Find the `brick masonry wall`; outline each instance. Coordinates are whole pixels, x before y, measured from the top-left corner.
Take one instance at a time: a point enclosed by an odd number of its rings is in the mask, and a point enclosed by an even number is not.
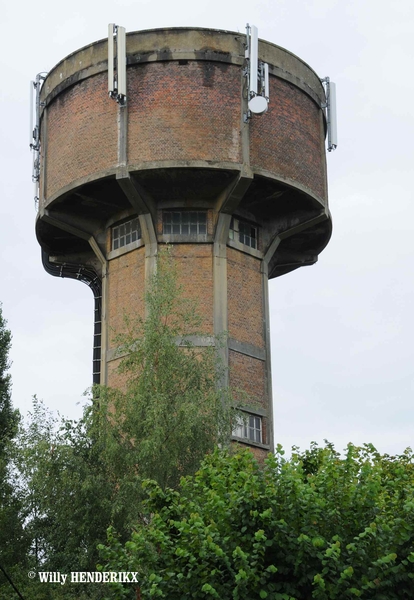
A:
[[[270,77],[270,100],[268,112],[261,117],[253,117],[250,122],[250,139],[251,167],[265,169],[288,178],[305,186],[325,200],[325,174],[324,141],[321,137],[321,110],[305,93],[286,81]]]
[[[145,249],[142,247],[109,261],[107,308],[109,348],[113,350],[116,346],[115,338],[117,334],[125,331],[124,315],[144,317],[145,311]],[[196,311],[201,317],[200,333],[213,335],[213,291],[212,244],[174,244],[172,249],[174,261],[177,268],[178,284],[182,286],[182,296],[195,302]],[[116,370],[120,360],[109,361],[108,368],[108,385],[116,387],[123,387],[123,377],[118,374]]]
[[[50,105],[48,109],[47,131],[46,166],[46,199],[63,187],[78,179],[112,167],[116,164],[118,139],[117,126],[117,104],[109,99],[107,91],[107,73],[102,73],[79,82],[59,95]]]
[[[145,305],[145,248],[142,247],[122,255],[109,261],[108,274],[107,314],[108,324],[109,348],[115,348],[114,337],[118,334],[125,331],[124,314],[130,317],[139,316],[144,317]]]
[[[230,385],[238,402],[245,405],[256,403],[262,408],[267,409],[267,399],[265,375],[265,365],[264,361],[230,350],[229,351]],[[238,390],[243,392],[238,394]]]
[[[248,448],[252,453],[259,463],[262,463],[269,453],[269,451],[267,450],[262,449],[253,447]],[[240,444],[241,448],[244,445]]]
[[[196,160],[241,162],[240,130],[240,68],[236,66],[206,61],[184,61],[182,65],[177,61],[143,64],[128,70],[129,115],[128,160],[132,164],[157,160]]]
[[[265,348],[263,317],[262,276],[260,272],[261,261],[251,256],[227,247],[228,265],[227,269],[228,289],[228,326],[229,336],[240,342],[249,343],[261,348]]]
[[[213,323],[213,267],[212,244],[174,244],[172,248],[173,257],[177,268],[178,282],[182,287],[184,298],[188,298],[195,302],[196,312],[202,317],[201,328],[201,333],[209,335],[213,335],[214,330]]]
[[[184,160],[219,161],[240,163],[242,159],[240,129],[241,107],[241,75],[239,66],[209,61],[164,61],[136,65],[127,70],[128,94],[128,162],[132,165],[165,160]],[[58,95],[48,107],[46,162],[46,198],[73,181],[103,170],[114,168],[117,162],[117,104],[109,99],[107,93],[107,76],[104,72],[77,83]],[[321,127],[321,111],[306,94],[288,82],[270,77],[271,100],[267,114],[250,120],[250,160],[252,168],[265,169],[304,185],[321,197],[325,197],[325,176]]]

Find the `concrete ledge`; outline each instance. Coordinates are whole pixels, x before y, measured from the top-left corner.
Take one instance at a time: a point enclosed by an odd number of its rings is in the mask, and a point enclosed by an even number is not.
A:
[[[140,247],[144,246],[144,243],[142,239],[139,239],[129,244],[115,250],[108,252],[107,256],[107,260],[110,260],[118,257],[122,255],[130,252]]]
[[[177,345],[185,347],[187,345],[198,347],[215,347],[216,343],[214,336],[202,336],[188,335],[190,336],[178,337],[177,336],[176,341]]]
[[[228,240],[227,245],[232,248],[242,252],[250,255],[258,259],[262,260],[263,258],[263,252],[257,249],[253,248],[252,248],[236,240]]]
[[[240,438],[236,436],[232,435],[231,438],[232,441],[242,444],[249,447],[255,447],[267,450],[271,453],[270,446],[271,445],[255,442],[251,440],[247,440],[244,438]]]
[[[181,244],[188,243],[194,244],[199,243],[213,243],[213,236],[210,234],[160,234],[158,237],[160,243],[173,244],[177,243]]]
[[[228,348],[236,352],[255,358],[259,360],[266,361],[266,350],[249,343],[240,342],[232,338],[228,338]]]
[[[268,417],[268,412],[266,409],[259,407],[245,406],[235,405],[234,408],[239,411],[253,415],[264,417]]]
[[[193,336],[177,337],[174,342],[179,346],[185,347],[188,345],[194,347],[213,347],[217,344],[214,336],[197,336]],[[106,351],[106,361],[109,362],[120,359],[127,355],[127,353],[122,351],[118,348],[113,348]]]

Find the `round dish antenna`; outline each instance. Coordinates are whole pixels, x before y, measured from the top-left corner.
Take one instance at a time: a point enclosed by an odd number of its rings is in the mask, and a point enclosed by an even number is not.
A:
[[[268,109],[268,103],[267,99],[263,96],[259,95],[255,96],[254,96],[249,100],[248,105],[249,110],[253,113],[256,114],[260,115],[265,113]]]

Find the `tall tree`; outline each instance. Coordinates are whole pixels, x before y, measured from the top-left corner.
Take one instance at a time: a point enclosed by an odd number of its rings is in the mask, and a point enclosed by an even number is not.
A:
[[[65,574],[75,571],[95,571],[97,559],[97,544],[105,535],[105,531],[111,521],[111,500],[113,491],[90,435],[90,410],[87,406],[82,417],[78,422],[56,417],[35,397],[27,419],[18,436],[15,463],[19,473],[19,483],[22,488],[26,513],[25,530],[30,542],[26,557],[32,571],[57,571]],[[47,600],[46,592],[50,593],[50,598],[103,598],[104,593],[100,586],[96,585],[72,584],[57,587],[40,583],[39,579],[28,580],[26,575],[26,581],[20,582],[26,598],[41,598]]]
[[[0,580],[0,586],[6,587],[11,597],[11,588],[9,582],[4,579],[7,572],[15,565],[20,563],[25,554],[26,546],[26,537],[23,530],[22,502],[16,490],[16,475],[11,467],[12,449],[12,440],[16,436],[19,420],[19,411],[12,408],[11,393],[11,378],[8,370],[10,365],[9,358],[9,353],[11,345],[11,334],[7,327],[7,323],[3,316],[0,304],[0,563],[1,567]]]
[[[217,444],[228,445],[236,417],[231,407],[231,399],[228,389],[219,386],[222,370],[216,347],[208,346],[202,349],[193,345],[191,339],[207,335],[200,330],[201,320],[194,303],[185,298],[178,282],[171,248],[166,248],[158,257],[157,273],[153,277],[146,296],[147,318],[126,318],[126,333],[118,336],[119,350],[122,359],[119,367],[127,382],[125,390],[100,389],[96,407],[97,425],[96,438],[102,446],[102,454],[112,474],[118,494],[113,511],[119,510],[127,520],[137,518],[137,513],[132,514],[141,490],[140,482],[147,477],[157,481],[162,488],[178,486],[181,477],[196,471],[206,453],[212,451]],[[126,508],[130,514],[125,516]]]
[[[7,327],[7,322],[3,317],[1,305],[0,303],[0,459],[5,456],[9,442],[16,434],[19,418],[17,410],[13,410],[11,400],[11,377],[8,371],[10,365],[9,360],[9,353],[11,345],[11,334]]]
[[[125,333],[118,337],[119,353],[123,356],[120,366],[127,384],[123,390],[111,390],[101,386],[93,390],[91,400],[79,422],[55,418],[36,398],[29,419],[19,434],[16,462],[24,489],[27,511],[26,530],[31,540],[30,556],[33,564],[45,571],[94,571],[98,559],[97,544],[106,540],[106,528],[112,524],[123,540],[128,539],[133,525],[141,519],[142,511],[142,479],[153,478],[163,488],[177,486],[181,476],[194,473],[205,454],[219,442],[223,445],[229,440],[234,417],[227,391],[218,385],[221,375],[216,349],[212,346],[201,350],[190,343],[194,335],[202,335],[196,308],[182,297],[170,253],[161,253],[146,299],[147,311],[146,319],[126,319]],[[91,585],[90,597],[100,596],[98,587]]]

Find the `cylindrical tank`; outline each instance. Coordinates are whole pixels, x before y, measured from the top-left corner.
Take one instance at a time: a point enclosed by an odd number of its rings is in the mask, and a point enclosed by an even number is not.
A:
[[[127,98],[124,106],[108,97],[108,67],[107,40],[98,41],[67,56],[46,77],[41,92],[41,145],[39,211],[35,227],[47,270],[56,275],[75,277],[92,284],[96,296],[95,380],[113,386],[122,385],[112,332],[121,331],[124,313],[144,314],[145,283],[155,267],[158,250],[162,244],[173,244],[173,255],[186,296],[196,299],[202,312],[206,337],[194,340],[195,344],[212,343],[215,335],[226,332],[226,347],[220,350],[229,369],[230,386],[244,391],[257,407],[248,409],[249,424],[235,431],[235,438],[254,448],[257,455],[273,448],[268,293],[268,279],[312,263],[328,242],[331,230],[326,181],[324,89],[315,71],[293,54],[268,42],[259,40],[259,59],[269,64],[269,108],[264,115],[249,114],[245,56],[246,36],[240,33],[196,28],[171,28],[128,33],[126,40],[127,68]]]

